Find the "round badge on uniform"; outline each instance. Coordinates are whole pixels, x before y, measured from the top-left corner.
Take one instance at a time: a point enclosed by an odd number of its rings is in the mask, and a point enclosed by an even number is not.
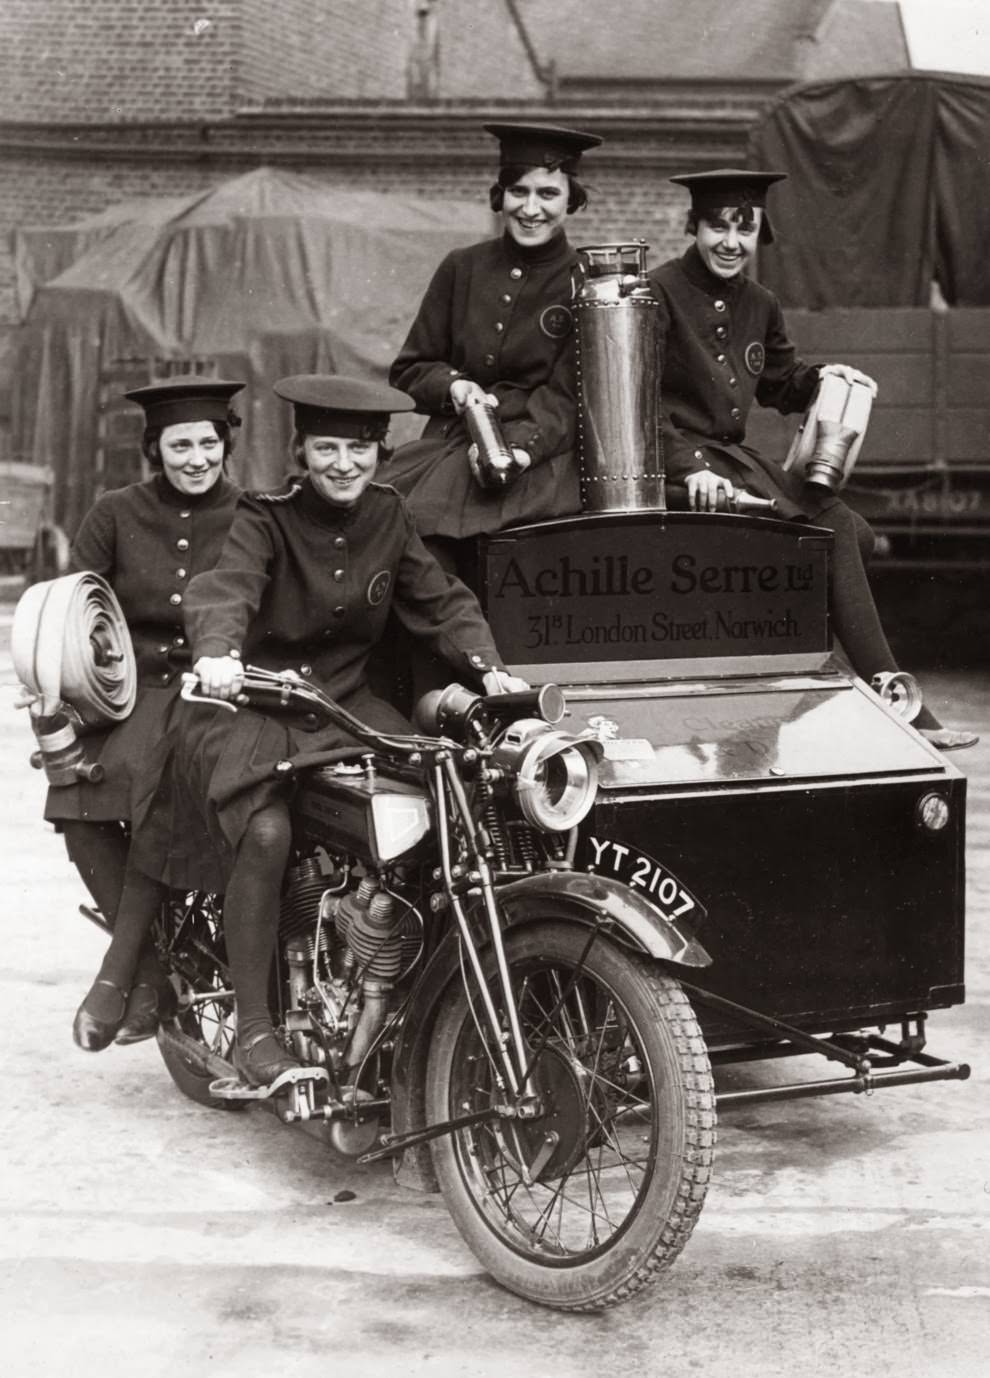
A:
[[[748,344],[745,350],[744,358],[747,369],[755,376],[761,374],[765,366],[765,348],[761,342],[755,341]]]
[[[545,308],[539,319],[539,325],[544,334],[553,339],[562,339],[568,336],[572,329],[572,313],[566,305],[556,305]]]
[[[386,598],[391,582],[391,573],[387,570],[382,570],[374,575],[368,586],[367,593],[367,600],[370,606],[375,607],[380,606]]]

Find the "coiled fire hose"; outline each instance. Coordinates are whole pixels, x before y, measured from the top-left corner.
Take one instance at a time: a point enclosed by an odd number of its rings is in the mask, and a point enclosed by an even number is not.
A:
[[[67,786],[83,778],[95,783],[103,778],[100,763],[87,761],[77,730],[81,726],[98,726],[123,720],[131,713],[136,699],[137,677],[133,646],[123,613],[110,585],[98,574],[81,572],[38,584],[25,591],[16,606],[11,636],[14,669],[25,690],[20,706],[28,706],[39,750],[32,755],[32,764],[45,770],[50,785]]]

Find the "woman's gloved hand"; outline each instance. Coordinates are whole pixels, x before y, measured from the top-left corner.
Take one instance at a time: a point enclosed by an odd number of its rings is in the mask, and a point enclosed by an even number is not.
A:
[[[205,697],[227,700],[235,697],[241,690],[244,678],[242,662],[232,654],[218,657],[201,657],[195,664],[193,668],[200,681],[200,692]]]
[[[484,675],[482,681],[485,693],[491,695],[505,693],[522,692],[530,688],[528,682],[521,678],[510,674],[506,671],[492,670]]]
[[[820,366],[819,372],[820,378],[827,374],[833,374],[843,377],[850,384],[858,382],[870,388],[875,396],[877,389],[877,384],[873,378],[852,366],[838,363],[831,363]]]
[[[478,401],[486,405],[497,408],[498,400],[496,396],[485,391],[482,387],[472,380],[460,378],[454,381],[451,385],[449,391],[450,399],[455,411],[458,415],[462,414],[469,401]]]
[[[709,470],[705,469],[687,475],[684,481],[692,510],[713,512],[726,509],[735,492],[734,487],[730,480]],[[720,495],[724,492],[724,497],[720,505]]]

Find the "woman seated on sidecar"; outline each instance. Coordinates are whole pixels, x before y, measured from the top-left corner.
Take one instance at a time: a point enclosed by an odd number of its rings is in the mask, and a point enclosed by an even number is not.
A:
[[[484,128],[499,141],[499,168],[489,201],[502,220],[502,237],[452,251],[438,267],[390,373],[391,385],[407,392],[428,420],[422,437],[398,449],[388,477],[408,502],[419,533],[447,567],[465,578],[473,575],[473,536],[580,510],[575,453],[575,407],[571,299],[578,257],[563,228],[566,218],[586,205],[587,196],[577,177],[581,154],[603,142],[595,135],[550,125],[490,124]],[[471,475],[467,411],[477,402],[494,404],[514,467],[513,482],[488,490]]]
[[[773,293],[743,273],[760,244],[774,241],[765,206],[768,188],[784,178],[782,173],[725,169],[670,179],[690,191],[691,205],[686,228],[695,241],[682,257],[666,262],[649,275],[661,305],[664,360],[661,382],[664,458],[668,480],[685,484],[692,509],[713,512],[738,487],[776,502],[778,515],[832,530],[835,540],[830,603],[837,636],[856,673],[869,684],[877,676],[898,671],[882,627],[864,565],[874,548],[874,535],[867,523],[828,488],[806,482],[745,445],[746,418],[754,400],[785,413],[805,410],[818,387],[823,367],[802,362],[786,333],[782,312]],[[913,724],[941,750],[971,746],[978,740],[974,734],[944,728],[926,706]]]

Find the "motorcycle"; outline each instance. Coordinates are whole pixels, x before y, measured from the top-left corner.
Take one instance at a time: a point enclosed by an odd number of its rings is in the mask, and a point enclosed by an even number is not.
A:
[[[292,784],[293,848],[282,897],[270,999],[276,1028],[302,1064],[263,1089],[242,1084],[230,1061],[237,1010],[225,960],[221,907],[214,896],[183,895],[164,910],[156,941],[179,993],[178,1012],[158,1034],[164,1063],[179,1089],[202,1105],[231,1110],[266,1099],[285,1122],[324,1121],[334,1151],[364,1163],[391,1156],[399,1182],[440,1191],[467,1246],[501,1285],[532,1301],[569,1311],[597,1310],[623,1301],[654,1281],[685,1247],[704,1202],[714,1153],[715,1097],[704,1039],[675,972],[709,963],[687,922],[663,914],[646,894],[610,877],[575,870],[578,825],[594,805],[602,746],[591,731],[567,732],[563,696],[554,686],[485,698],[456,685],[431,696],[426,733],[394,737],[371,730],[305,680],[248,668],[240,703],[267,711],[300,713],[344,729],[357,745],[279,761],[276,772]],[[212,703],[190,674],[182,691],[189,701]]]

